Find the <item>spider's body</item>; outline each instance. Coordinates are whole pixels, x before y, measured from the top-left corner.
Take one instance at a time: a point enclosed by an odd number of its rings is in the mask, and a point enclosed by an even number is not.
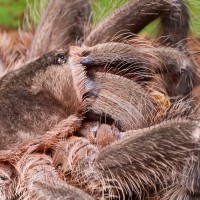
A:
[[[186,38],[189,26],[189,17],[186,4],[181,0],[130,1],[105,19],[84,38],[84,28],[88,21],[90,13],[90,7],[87,0],[51,0],[48,5],[34,34],[30,36],[26,48],[19,47],[9,52],[16,56],[14,60],[5,59],[5,54],[1,51],[1,66],[9,68],[10,72],[3,76],[0,80],[0,158],[1,164],[0,169],[0,199],[18,198],[39,199],[139,199],[186,200],[199,199],[199,150],[200,133],[199,110],[193,108],[190,98],[193,87],[198,83],[195,66],[188,53]],[[161,40],[156,44],[138,38],[134,39],[117,34],[126,29],[132,32],[131,37],[154,19],[161,16]],[[81,47],[74,46],[77,42],[82,43]],[[56,50],[65,47],[64,51]]]
[[[76,93],[75,88],[81,87],[78,83],[73,80],[73,69],[71,69],[68,59],[68,51],[55,51],[45,55],[38,59],[14,71],[10,72],[1,78],[0,85],[1,96],[0,111],[1,142],[0,143],[1,149],[8,148],[15,143],[30,139],[37,135],[43,134],[50,129],[56,124],[70,115],[78,112],[78,108],[81,107],[82,99],[80,99],[80,94]],[[74,65],[73,68],[82,73],[80,69]]]

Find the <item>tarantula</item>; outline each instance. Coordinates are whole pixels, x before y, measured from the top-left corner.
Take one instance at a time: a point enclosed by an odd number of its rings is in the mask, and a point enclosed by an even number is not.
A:
[[[178,199],[191,200],[200,198],[199,185],[199,151],[200,129],[198,101],[192,102],[193,92],[194,87],[198,88],[197,66],[187,46],[187,37],[189,25],[189,16],[187,7],[182,0],[131,0],[111,14],[91,31],[85,29],[91,14],[89,2],[85,0],[50,0],[37,28],[33,31],[20,32],[21,37],[16,45],[11,47],[7,40],[0,43],[1,49],[0,54],[1,66],[6,72],[0,80],[0,149],[0,199],[7,199],[152,199]],[[161,35],[156,42],[148,41],[135,35],[150,22],[157,17],[161,17]]]

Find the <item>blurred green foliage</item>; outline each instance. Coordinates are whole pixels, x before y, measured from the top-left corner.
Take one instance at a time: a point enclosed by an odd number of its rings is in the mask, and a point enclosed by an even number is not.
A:
[[[27,4],[26,0],[0,0],[0,24],[5,27],[8,28],[15,28],[19,26],[19,22],[22,20],[23,16],[24,10]]]
[[[31,3],[39,1],[45,1],[43,0],[0,0],[0,26],[2,26],[6,28],[16,28],[21,24],[23,16],[23,14],[27,4],[27,2]],[[110,12],[121,5],[127,1],[128,0],[90,0],[92,6],[93,14],[93,23],[96,24]],[[196,35],[200,37],[200,0],[188,0],[188,4],[189,10],[191,14],[191,29]],[[143,32],[147,32],[151,35],[155,34],[155,33],[158,29],[157,25],[159,21],[155,21],[146,27],[143,31]]]
[[[109,14],[107,13],[109,13],[113,10],[125,3],[128,0],[90,0],[92,6],[93,14],[93,23],[95,24],[101,20],[103,18]]]
[[[196,36],[200,37],[200,0],[188,0],[188,6],[191,18],[191,23],[190,28],[192,33],[196,34]]]

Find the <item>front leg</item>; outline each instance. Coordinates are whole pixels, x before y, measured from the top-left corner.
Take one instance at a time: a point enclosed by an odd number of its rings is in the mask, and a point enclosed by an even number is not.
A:
[[[197,197],[199,194],[199,178],[197,178],[199,173],[199,161],[197,156],[200,149],[199,143],[200,137],[200,127],[198,122],[183,119],[181,120],[174,120],[165,122],[149,128],[133,131],[126,132],[127,136],[122,140],[116,142],[109,146],[101,152],[97,159],[97,168],[103,175],[107,179],[112,180],[114,185],[121,190],[123,194],[137,199],[141,199],[145,197],[158,196],[164,199],[181,199],[188,200],[188,197]]]
[[[121,34],[124,32],[137,34],[140,31],[148,24],[154,20],[159,17],[161,18],[161,39],[163,44],[180,47],[182,49],[185,45],[188,31],[189,27],[189,16],[187,8],[183,0],[130,0],[118,9],[112,13],[101,22],[96,27],[88,36],[85,41],[86,46],[92,46],[101,43],[109,41],[120,41],[124,39],[125,34]]]
[[[35,57],[40,56],[50,51],[62,48],[65,48],[71,44],[74,44],[80,39],[84,36],[84,29],[89,19],[91,13],[90,10],[90,5],[88,0],[73,0],[75,1],[67,0],[51,0],[48,5],[46,9],[36,30],[36,32],[32,41],[31,47],[28,53],[28,58],[31,59]]]
[[[80,63],[87,67],[88,73],[92,73],[98,71],[109,72],[130,78],[137,81],[141,81],[146,83],[153,80],[154,85],[157,85],[165,90],[169,96],[182,96],[188,95],[191,91],[195,83],[195,70],[193,65],[189,58],[183,53],[175,49],[169,47],[164,48],[160,47],[155,47],[146,43],[141,46],[136,43],[131,44],[115,43],[111,42],[97,45],[93,47],[85,48],[81,54],[82,59],[81,59]]]

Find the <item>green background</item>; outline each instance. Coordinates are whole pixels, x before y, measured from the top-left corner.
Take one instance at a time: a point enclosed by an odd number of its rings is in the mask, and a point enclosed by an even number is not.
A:
[[[14,29],[21,25],[24,12],[25,9],[27,5],[27,1],[30,4],[34,2],[34,0],[0,0],[0,26],[7,29]],[[122,4],[128,0],[90,0],[92,7],[94,15],[93,19],[93,23],[95,24],[108,14],[111,11]],[[196,36],[200,37],[200,0],[188,0],[188,5],[191,16],[191,30],[195,35]],[[152,24],[147,27],[143,31],[143,32],[147,32],[151,35],[155,33],[156,28],[155,27],[158,22],[153,22]],[[35,2],[42,1],[44,0],[35,0]]]

